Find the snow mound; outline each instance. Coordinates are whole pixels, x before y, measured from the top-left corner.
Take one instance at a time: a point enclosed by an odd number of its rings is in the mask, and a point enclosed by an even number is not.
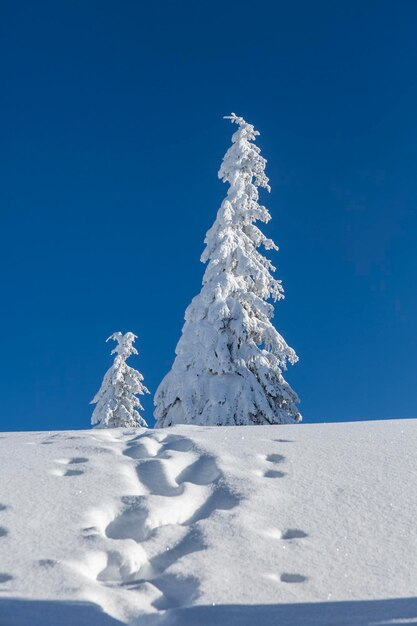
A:
[[[147,626],[270,625],[386,626],[417,623],[415,583],[417,572],[417,539],[414,531],[417,514],[417,501],[414,477],[417,470],[417,420],[339,424],[227,427],[179,426],[162,430],[122,429],[43,433],[2,433],[0,440],[2,476],[0,491],[0,626],[112,625],[123,624]]]

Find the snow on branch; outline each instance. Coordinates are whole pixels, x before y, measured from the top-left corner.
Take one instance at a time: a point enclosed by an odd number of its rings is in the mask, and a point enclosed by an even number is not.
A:
[[[294,423],[302,419],[297,407],[298,397],[283,377],[287,362],[294,363],[299,359],[272,324],[274,309],[268,300],[281,300],[284,296],[282,282],[273,276],[274,266],[259,250],[261,246],[267,250],[278,248],[254,223],[258,221],[267,223],[271,217],[269,211],[259,203],[259,188],[270,190],[268,178],[265,173],[266,161],[261,155],[259,147],[253,142],[260,133],[242,118],[233,113],[224,117],[238,126],[219,170],[218,177],[229,185],[226,197],[219,208],[215,222],[206,234],[205,247],[201,259],[207,265],[200,294],[196,296],[186,310],[184,328],[176,349],[176,358],[170,371],[159,386],[155,396],[155,416],[159,427],[182,423],[217,425]]]
[[[115,332],[105,341],[114,340],[117,344],[110,354],[117,354],[112,366],[105,375],[100,389],[92,401],[92,404],[96,404],[91,420],[92,425],[102,428],[121,427],[125,428],[143,426],[147,426],[146,422],[136,409],[144,410],[137,396],[150,393],[143,383],[143,376],[138,371],[127,365],[126,360],[132,355],[138,355],[137,351],[133,344],[137,336],[130,332],[125,333]]]

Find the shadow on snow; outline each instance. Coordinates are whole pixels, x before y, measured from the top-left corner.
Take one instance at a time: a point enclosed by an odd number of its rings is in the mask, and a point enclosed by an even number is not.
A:
[[[326,602],[295,604],[257,605],[231,605],[197,606],[169,611],[165,615],[158,623],[162,626],[253,626],[257,624],[264,626],[417,626],[417,598],[399,598],[384,600]]]
[[[257,624],[266,626],[417,626],[417,598],[400,598],[384,600],[369,600],[292,604],[250,605],[221,605],[199,606],[170,610],[160,614],[138,617],[137,626],[219,626],[219,624],[230,626],[253,626]],[[97,605],[86,602],[44,601],[39,600],[3,599],[0,603],[0,626],[90,626],[121,626],[121,622],[103,613]]]
[[[9,599],[0,599],[0,626],[123,626],[121,622],[104,613],[98,605],[87,602],[76,602],[66,601]]]

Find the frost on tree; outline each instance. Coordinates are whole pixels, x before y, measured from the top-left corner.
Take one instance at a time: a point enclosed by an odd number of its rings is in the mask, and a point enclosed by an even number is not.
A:
[[[266,161],[260,154],[260,150],[253,142],[259,133],[242,118],[233,114],[226,118],[238,126],[219,171],[219,178],[229,184],[228,193],[219,210],[213,226],[207,233],[205,240],[206,247],[200,259],[207,265],[200,294],[194,298],[185,313],[185,324],[176,349],[176,358],[170,371],[160,384],[155,397],[157,427],[165,427],[181,423],[215,425],[276,424],[299,422],[302,418],[296,407],[299,398],[282,376],[288,362],[293,364],[299,359],[271,323],[275,309],[268,299],[279,300],[284,297],[281,282],[271,275],[275,269],[269,260],[257,248],[277,249],[276,245],[260,231],[255,222],[267,222],[271,219],[268,210],[258,203],[258,186],[270,190],[265,172]]]
[[[106,373],[101,386],[98,392],[92,401],[96,406],[92,415],[91,423],[99,428],[121,427],[125,428],[147,426],[146,422],[136,409],[144,410],[136,394],[142,395],[149,392],[142,382],[144,377],[126,363],[127,358],[133,354],[139,354],[133,345],[137,336],[130,332],[125,333],[117,332],[108,337],[107,342],[111,339],[118,343],[111,353],[116,355],[113,365]]]

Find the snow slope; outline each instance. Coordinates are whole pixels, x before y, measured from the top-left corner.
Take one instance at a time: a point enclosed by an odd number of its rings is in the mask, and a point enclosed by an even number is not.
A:
[[[124,624],[147,626],[268,625],[375,626],[417,624],[417,540],[416,525],[417,419],[386,422],[213,428],[182,426],[158,430],[98,430],[46,433],[2,433],[0,440],[1,477],[0,490],[0,626],[108,626]]]

